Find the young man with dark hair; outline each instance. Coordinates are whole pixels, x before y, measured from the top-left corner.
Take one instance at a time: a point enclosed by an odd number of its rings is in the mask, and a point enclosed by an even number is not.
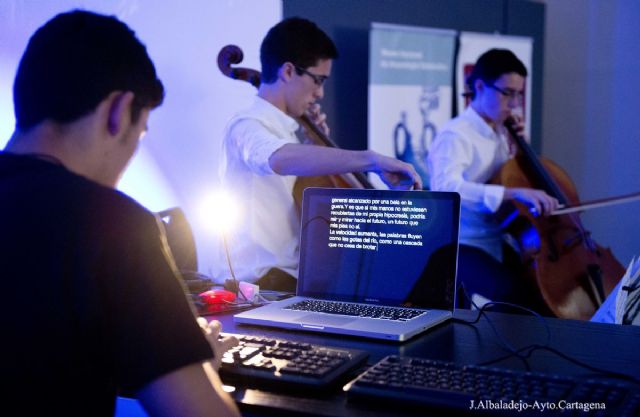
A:
[[[277,80],[279,68],[286,62],[295,63],[297,75],[303,75],[304,69],[316,65],[319,60],[335,60],[338,56],[338,51],[332,40],[314,24],[305,19],[297,18],[290,18],[273,27],[268,33],[261,44],[261,51],[260,55],[262,83],[271,84]]]
[[[509,117],[514,119],[518,129],[522,130],[522,122],[515,110],[521,106],[527,71],[524,65],[511,51],[502,49],[491,49],[479,57],[467,81],[472,101],[463,113],[445,125],[436,138],[430,150],[428,160],[431,177],[431,189],[437,191],[457,191],[462,198],[458,282],[462,282],[469,295],[477,294],[494,301],[510,301],[540,308],[539,302],[531,295],[536,293],[523,282],[516,280],[514,271],[520,268],[518,256],[504,241],[504,231],[496,213],[505,201],[516,200],[529,205],[540,214],[548,214],[557,208],[558,201],[541,190],[526,188],[511,188],[487,183],[499,170],[505,162],[514,156],[515,148],[511,145],[504,124]]]
[[[420,178],[411,165],[372,151],[352,151],[306,144],[301,144],[296,134],[299,126],[295,119],[306,113],[326,135],[329,131],[325,116],[316,102],[324,96],[323,84],[330,75],[333,59],[337,58],[337,49],[329,37],[311,21],[299,18],[288,18],[270,29],[261,46],[262,82],[252,107],[236,115],[228,124],[224,139],[220,172],[223,185],[234,191],[246,215],[242,230],[235,232],[230,242],[231,258],[236,275],[241,280],[255,282],[263,288],[295,291],[298,261],[299,220],[292,193],[296,177],[338,174],[369,171],[377,173],[392,188],[421,188]]]
[[[14,85],[16,128],[0,159],[0,263],[6,296],[0,307],[4,345],[3,378],[10,382],[4,391],[4,407],[25,415],[112,416],[118,392],[133,393],[151,416],[239,416],[232,399],[223,391],[216,371],[222,354],[234,340],[217,341],[219,322],[201,330],[181,285],[155,216],[128,197],[113,189],[145,132],[150,111],[162,103],[164,90],[145,48],[126,25],[115,18],[82,11],[59,14],[34,33],[20,62]]]

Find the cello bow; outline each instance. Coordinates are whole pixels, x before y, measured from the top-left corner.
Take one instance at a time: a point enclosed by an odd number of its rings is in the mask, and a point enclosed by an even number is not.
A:
[[[591,209],[604,207],[637,201],[640,200],[640,192],[632,193],[610,198],[596,199],[579,203],[581,204],[564,206],[550,213],[551,216],[560,215],[589,210]]]

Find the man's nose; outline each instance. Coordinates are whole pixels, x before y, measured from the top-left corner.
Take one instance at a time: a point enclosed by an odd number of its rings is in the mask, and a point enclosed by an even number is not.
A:
[[[318,100],[323,98],[324,94],[324,85],[321,85],[317,87],[314,93],[314,97]]]

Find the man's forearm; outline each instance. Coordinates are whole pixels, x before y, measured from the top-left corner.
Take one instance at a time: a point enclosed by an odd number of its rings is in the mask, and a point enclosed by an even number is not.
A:
[[[269,160],[270,165],[274,172],[280,175],[308,176],[340,174],[350,172],[364,172],[375,169],[374,154],[370,151],[352,151],[313,145],[287,144],[282,147],[272,154]]]

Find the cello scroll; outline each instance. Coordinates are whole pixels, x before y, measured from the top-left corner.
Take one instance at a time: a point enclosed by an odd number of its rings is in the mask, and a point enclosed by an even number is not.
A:
[[[261,75],[259,71],[252,69],[241,67],[232,68],[232,65],[241,63],[244,57],[241,49],[235,45],[228,45],[223,47],[219,53],[217,59],[218,66],[223,74],[233,79],[247,81],[257,89],[261,83]]]

